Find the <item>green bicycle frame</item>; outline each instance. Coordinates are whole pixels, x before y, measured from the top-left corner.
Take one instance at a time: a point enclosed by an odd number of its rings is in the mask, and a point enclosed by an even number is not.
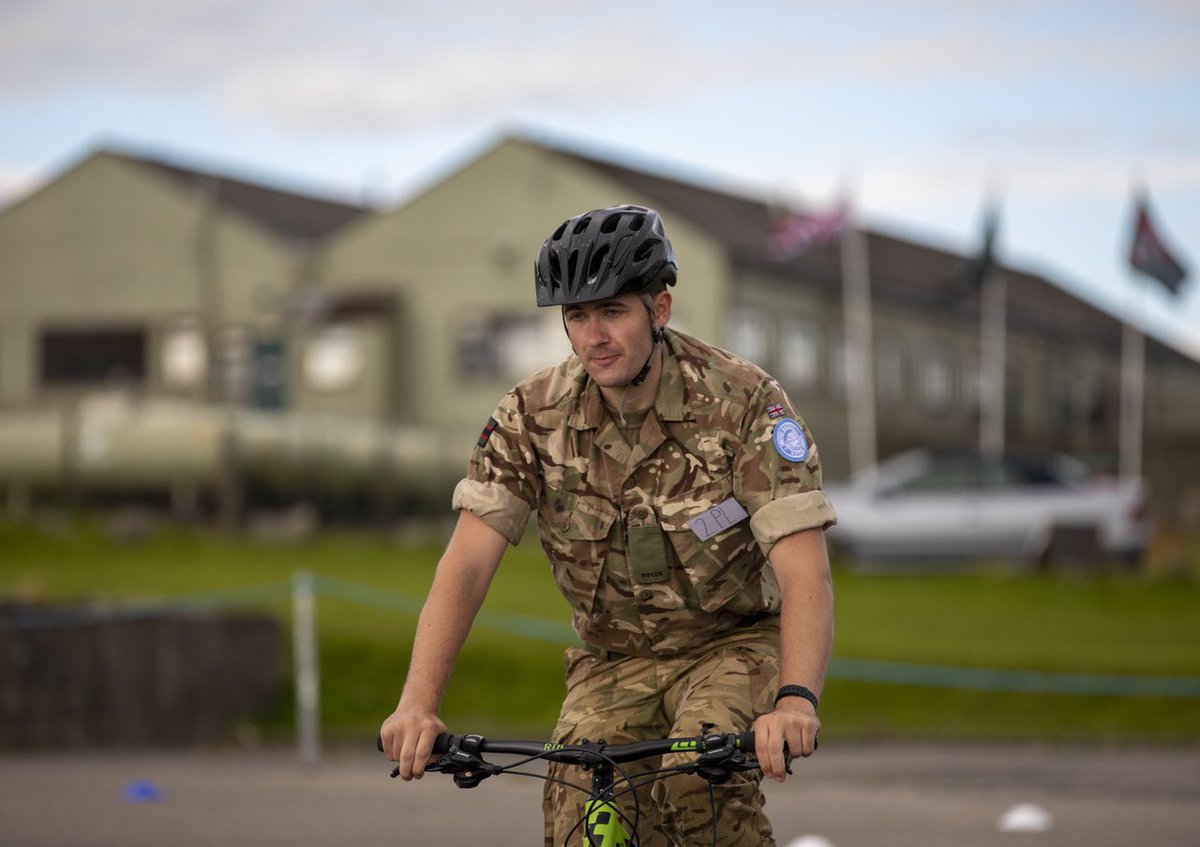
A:
[[[589,800],[585,806],[585,843],[590,847],[627,847],[631,844],[630,837],[620,822],[620,816],[615,806],[609,800]]]

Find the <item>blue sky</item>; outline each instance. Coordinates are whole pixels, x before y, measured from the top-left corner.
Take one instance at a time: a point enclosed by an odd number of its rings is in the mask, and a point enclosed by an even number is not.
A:
[[[507,130],[522,129],[578,148],[776,200],[820,207],[849,187],[866,224],[951,249],[971,251],[977,241],[984,196],[992,190],[1003,205],[1000,252],[1007,262],[1042,273],[1115,313],[1141,308],[1156,335],[1200,357],[1200,38],[1200,4],[1190,0],[1094,2],[903,0],[892,2],[607,2],[603,4],[398,0],[263,0],[250,4],[232,0],[4,0],[0,16],[0,204],[9,204],[99,144],[110,143],[289,187],[388,205],[402,200]],[[1153,283],[1135,286],[1125,263],[1135,182],[1148,187],[1161,233],[1193,273],[1183,297],[1171,298]]]

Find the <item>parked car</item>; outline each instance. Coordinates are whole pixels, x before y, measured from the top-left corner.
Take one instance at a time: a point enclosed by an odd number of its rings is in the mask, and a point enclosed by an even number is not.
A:
[[[847,558],[871,561],[1000,558],[1017,560],[1032,566],[1048,566],[1055,558],[1079,560],[1088,565],[1109,557],[1135,566],[1144,554],[1149,538],[1146,491],[1143,482],[1094,475],[1084,464],[1063,455],[1031,457],[1008,454],[990,457],[976,452],[946,452],[917,448],[884,461],[846,485],[829,484],[825,489],[838,515],[838,524],[827,532],[832,547]]]

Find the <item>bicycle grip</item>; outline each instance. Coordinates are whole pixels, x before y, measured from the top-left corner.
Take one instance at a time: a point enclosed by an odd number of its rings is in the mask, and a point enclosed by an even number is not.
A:
[[[743,749],[751,752],[755,751],[755,735],[754,730],[739,734],[739,746]],[[783,750],[785,758],[789,758],[791,754],[788,744],[785,741]],[[819,745],[819,740],[814,738],[813,750],[817,750]]]
[[[452,735],[448,733],[439,733],[435,740],[432,751],[433,754],[438,755],[444,754],[449,751]],[[385,752],[381,733],[377,738],[377,750],[381,753]]]

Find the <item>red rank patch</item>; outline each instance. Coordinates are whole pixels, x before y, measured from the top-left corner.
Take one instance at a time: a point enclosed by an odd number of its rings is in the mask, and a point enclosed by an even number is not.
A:
[[[487,423],[483,429],[477,443],[480,448],[485,447],[488,441],[498,424],[494,418],[489,417]]]

